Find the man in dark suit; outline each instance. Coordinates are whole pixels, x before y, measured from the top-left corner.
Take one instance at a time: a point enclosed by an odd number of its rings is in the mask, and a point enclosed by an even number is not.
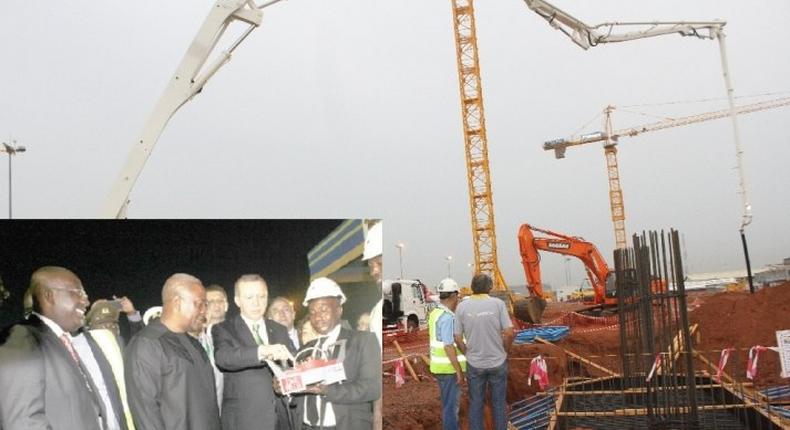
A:
[[[309,387],[306,396],[302,396],[297,412],[298,421],[304,430],[325,429],[350,430],[361,430],[373,428],[373,403],[381,397],[381,353],[377,338],[373,333],[350,330],[341,327],[342,307],[346,298],[339,286],[329,278],[319,278],[312,281],[307,291],[303,305],[308,307],[311,324],[320,337],[304,345],[297,356],[302,358],[308,350],[326,351],[325,356],[336,359],[340,344],[344,345],[345,352],[343,364],[347,380],[327,385],[319,384]]]
[[[272,430],[289,429],[290,423],[286,399],[274,393],[272,385],[272,372],[264,360],[284,360],[291,357],[295,350],[284,326],[263,317],[266,311],[268,299],[268,290],[265,280],[258,275],[244,275],[237,280],[234,287],[234,301],[239,306],[240,314],[214,326],[212,330],[216,364],[218,368],[224,372],[224,383],[222,407],[222,422],[224,430]]]
[[[215,392],[213,369],[206,353],[198,341],[186,333],[199,330],[206,320],[207,303],[205,290],[200,280],[188,274],[175,274],[166,280],[162,293],[163,308],[161,318],[151,322],[132,339],[125,351],[125,375],[128,399],[135,425],[140,430],[220,430],[221,426]]]
[[[117,386],[112,375],[111,367],[96,343],[89,334],[81,332],[88,300],[79,278],[66,268],[48,266],[38,269],[31,277],[30,294],[32,298],[32,312],[25,321],[9,328],[0,335],[0,387],[0,427],[6,430],[25,429],[92,429],[126,430],[127,426]]]

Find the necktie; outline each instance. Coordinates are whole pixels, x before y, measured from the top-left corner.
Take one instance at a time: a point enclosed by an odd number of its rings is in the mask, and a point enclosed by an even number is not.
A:
[[[318,395],[308,395],[306,400],[307,414],[307,418],[311,425],[315,427],[318,426],[319,416]],[[319,355],[320,350],[323,344],[326,340],[327,336],[319,337],[316,343],[315,348],[313,351],[312,357],[315,358]]]
[[[257,345],[261,345],[264,343],[259,333],[260,324],[256,323],[252,323],[252,331],[254,339]]]
[[[88,377],[83,368],[78,355],[71,342],[67,333],[63,333],[60,337],[60,339],[70,354],[82,377],[86,387],[89,392],[93,393]]]
[[[69,352],[74,362],[79,366],[80,361],[78,355],[71,342],[67,333],[63,333],[60,338],[62,342],[65,346]]]
[[[314,347],[312,355],[313,358],[319,358],[324,354],[321,354],[321,350],[324,344],[328,337],[329,336],[322,336],[317,339],[316,345]]]
[[[210,359],[213,355],[212,347],[211,343],[208,338],[209,334],[205,333],[205,332],[201,334],[200,338],[200,342],[203,347],[208,355]]]

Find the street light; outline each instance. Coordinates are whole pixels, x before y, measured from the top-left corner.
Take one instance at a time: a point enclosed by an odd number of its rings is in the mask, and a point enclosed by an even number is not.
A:
[[[8,193],[9,201],[8,207],[9,211],[9,219],[13,218],[12,217],[12,156],[26,151],[25,147],[21,145],[17,145],[15,139],[10,145],[4,142],[2,144],[4,148],[4,152],[8,154],[8,167],[9,181],[8,179],[9,191]]]
[[[400,272],[400,279],[403,279],[403,267],[402,250],[405,246],[404,243],[400,242],[395,245],[399,252]]]
[[[448,268],[448,278],[452,278],[451,271],[451,262],[453,258],[453,257],[449,255],[446,257]]]

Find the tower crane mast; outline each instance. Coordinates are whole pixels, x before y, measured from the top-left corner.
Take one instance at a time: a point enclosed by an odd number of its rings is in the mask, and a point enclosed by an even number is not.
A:
[[[498,265],[494,213],[488,153],[488,147],[481,81],[473,0],[452,0],[453,24],[456,46],[456,54],[462,115],[470,208],[476,272],[489,274],[494,282],[494,291],[506,291],[507,287]]]
[[[493,279],[493,294],[507,302],[511,314],[524,321],[536,323],[540,321],[547,302],[540,296],[520,297],[512,292],[507,286],[498,266],[495,223],[488,153],[488,147],[481,81],[473,0],[452,0],[453,22],[464,138],[473,243],[475,256],[475,273],[487,273]]]

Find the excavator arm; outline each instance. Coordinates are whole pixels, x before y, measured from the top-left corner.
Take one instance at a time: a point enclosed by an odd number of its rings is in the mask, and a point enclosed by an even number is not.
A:
[[[550,252],[576,257],[583,263],[595,293],[595,304],[602,304],[607,303],[606,292],[607,280],[611,272],[607,263],[594,244],[588,242],[581,238],[568,236],[555,232],[534,227],[528,224],[523,224],[519,231],[519,245],[529,290],[532,295],[542,296],[543,288],[541,279],[539,251]],[[533,231],[543,233],[547,237],[535,237]]]

